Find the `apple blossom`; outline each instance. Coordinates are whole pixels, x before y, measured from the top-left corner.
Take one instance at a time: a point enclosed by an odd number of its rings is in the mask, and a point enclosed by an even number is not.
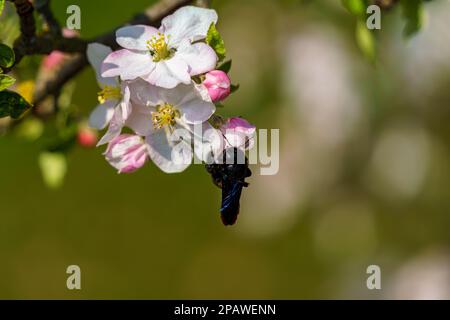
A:
[[[229,78],[227,74],[220,70],[214,70],[205,74],[205,79],[203,84],[207,89],[211,99],[214,102],[222,101],[228,97],[231,91],[231,83]]]
[[[137,135],[123,134],[111,140],[104,155],[107,161],[121,173],[130,173],[135,171],[142,167],[146,162],[148,158],[148,150],[143,138]]]
[[[180,84],[175,89],[167,89],[151,85],[142,80],[137,80],[132,90],[133,109],[125,124],[133,130],[136,134],[146,137],[150,157],[161,170],[168,173],[180,172],[184,170],[191,164],[193,155],[191,145],[193,125],[201,125],[207,121],[215,111],[215,107],[213,103],[204,99],[202,89],[193,83],[189,85]],[[180,143],[184,144],[187,148],[180,147]]]
[[[206,38],[210,25],[218,21],[217,13],[213,10],[189,6],[185,6],[163,19],[159,29],[150,26],[142,25],[126,26],[116,31],[116,41],[123,49],[113,52],[107,56],[102,66],[102,77],[114,77],[119,76],[123,80],[133,80],[140,77],[153,85],[170,89],[180,84],[190,84],[192,76],[202,74],[214,69],[218,60],[215,51],[207,44],[199,41]]]
[[[94,110],[91,114],[89,120],[89,125],[94,128],[99,130],[103,129],[110,123],[108,131],[104,137],[99,141],[99,145],[104,144],[110,141],[119,134],[126,119],[131,111],[130,90],[129,83],[123,82],[121,84],[118,77],[112,78],[102,77],[100,70],[101,65],[106,56],[112,52],[111,48],[98,43],[88,44],[87,56],[90,63],[93,67],[96,73],[97,81],[102,90],[98,94],[99,105]]]

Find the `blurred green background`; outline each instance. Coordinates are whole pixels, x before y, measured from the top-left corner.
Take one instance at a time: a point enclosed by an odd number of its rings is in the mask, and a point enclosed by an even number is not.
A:
[[[0,298],[14,299],[49,298],[145,299],[254,298],[298,299],[309,298],[450,298],[450,59],[450,2],[434,1],[426,5],[427,23],[417,35],[409,39],[402,38],[403,21],[399,7],[383,14],[382,30],[378,32],[378,56],[376,65],[369,62],[358,49],[354,36],[355,20],[338,1],[216,0],[213,4],[220,17],[219,27],[233,62],[232,79],[242,88],[228,100],[222,114],[243,116],[259,128],[280,128],[280,170],[276,176],[261,176],[256,165],[250,187],[244,190],[240,217],[236,226],[229,228],[222,226],[219,215],[220,190],[213,186],[203,166],[195,165],[181,174],[166,175],[151,164],[132,175],[118,175],[102,156],[103,149],[74,149],[69,156],[69,169],[64,187],[49,191],[42,182],[37,161],[39,146],[9,135],[0,137]],[[82,13],[81,36],[89,38],[116,27],[152,3],[148,0],[121,1],[79,0]],[[96,104],[97,85],[91,68],[78,75],[74,101],[86,117]],[[66,289],[66,267],[72,264],[80,265],[82,274],[82,291]],[[382,290],[369,291],[366,286],[366,267],[379,264],[382,274]],[[66,20],[66,9],[74,0],[52,1],[55,12],[61,22]]]

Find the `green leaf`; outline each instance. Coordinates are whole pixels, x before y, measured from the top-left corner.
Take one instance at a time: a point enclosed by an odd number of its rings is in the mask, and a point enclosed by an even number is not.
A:
[[[0,15],[1,15],[4,8],[5,0],[0,0]]]
[[[365,1],[366,0],[341,0],[342,3],[347,10],[352,14],[358,16],[365,16],[366,12],[367,5]]]
[[[206,43],[212,47],[215,51],[218,57],[219,61],[223,61],[226,55],[226,51],[224,42],[214,23],[212,23],[208,31],[206,39]]]
[[[14,84],[16,80],[12,77],[8,75],[4,74],[0,74],[0,91],[2,91],[7,88]]]
[[[7,68],[11,67],[14,63],[15,59],[14,51],[8,46],[3,44],[0,44],[0,67]]]
[[[67,161],[66,156],[62,153],[48,152],[44,152],[39,155],[39,164],[44,182],[49,188],[54,189],[60,188],[63,184],[67,171]]]
[[[232,84],[230,89],[230,93],[233,93],[237,91],[240,87],[240,86],[239,84],[235,85]]]
[[[226,73],[229,73],[231,69],[232,65],[232,60],[229,60],[225,62],[218,67],[218,70],[220,70]]]
[[[367,27],[365,21],[361,20],[357,22],[356,31],[356,40],[359,47],[365,56],[371,61],[375,61],[376,55],[376,43],[374,34]]]
[[[14,119],[18,119],[27,111],[32,107],[22,96],[15,92],[6,90],[0,92],[0,118],[4,117],[9,116]]]
[[[406,19],[406,25],[404,31],[404,35],[407,37],[411,36],[418,32],[422,27],[424,15],[423,4],[421,0],[402,0],[401,3],[403,10],[403,14]]]

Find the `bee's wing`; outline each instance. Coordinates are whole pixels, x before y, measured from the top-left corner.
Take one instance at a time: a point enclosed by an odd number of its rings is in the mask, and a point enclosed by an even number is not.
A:
[[[243,186],[242,182],[238,181],[231,181],[228,179],[222,183],[222,196],[221,215],[222,221],[224,225],[232,225],[236,222],[240,207],[240,199],[242,191]]]

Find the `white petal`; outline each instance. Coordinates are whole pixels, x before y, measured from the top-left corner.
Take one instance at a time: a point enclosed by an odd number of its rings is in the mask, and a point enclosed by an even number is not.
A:
[[[212,102],[207,88],[201,83],[202,84],[195,84],[195,87],[199,93],[203,100],[207,101]]]
[[[224,138],[221,132],[213,127],[207,122],[205,122],[200,125],[190,125],[192,133],[193,131],[194,143],[194,152],[197,158],[207,163],[213,163],[215,159],[219,157],[222,153],[224,149],[225,145]],[[201,130],[201,134],[198,133],[198,131]]]
[[[193,76],[205,73],[215,69],[217,62],[217,56],[214,50],[208,45],[204,43],[199,43],[191,44],[185,41],[183,41],[182,45],[178,48],[177,55],[179,58],[184,60],[189,66],[189,74]]]
[[[155,109],[154,108],[137,105],[133,105],[133,110],[125,123],[125,125],[133,130],[137,134],[142,136],[146,136],[150,134],[154,131],[152,121],[151,111]]]
[[[126,121],[132,112],[132,108],[129,102],[129,97],[130,93],[128,87],[125,87],[124,99],[120,103],[120,104],[115,107],[113,116],[109,123],[109,126],[107,131],[97,144],[99,146],[108,143],[116,137],[119,136],[124,126]]]
[[[128,118],[132,111],[132,107],[130,102],[131,96],[131,92],[129,86],[124,82],[122,86],[123,97],[119,107],[120,107],[121,113],[121,121],[123,122]]]
[[[116,86],[118,85],[118,79],[115,77],[109,77],[105,78],[101,76],[101,67],[103,62],[108,55],[112,52],[111,48],[99,43],[90,43],[87,48],[87,57],[89,62],[93,68],[96,74],[97,81],[101,87],[104,87],[105,85]]]
[[[108,101],[103,104],[98,105],[90,115],[89,122],[90,127],[100,130],[104,129],[111,120],[114,114],[114,108],[117,103],[119,102],[115,101]]]
[[[139,77],[143,77],[151,73],[155,66],[155,64],[149,54],[123,49],[112,53],[105,59],[101,69],[103,77],[109,77],[120,76],[122,80],[133,80]]]
[[[167,67],[170,71],[173,76],[180,80],[180,82],[186,84],[190,84],[191,82],[191,77],[190,77],[188,64],[183,60],[179,58],[178,58],[176,54],[173,58],[165,61]]]
[[[161,100],[177,107],[181,105],[184,101],[188,101],[196,98],[197,92],[193,88],[195,87],[191,84],[187,85],[185,84],[179,84],[176,88],[172,89],[159,89],[159,96]]]
[[[111,120],[107,131],[97,144],[97,146],[99,146],[108,143],[118,136],[119,136],[122,130],[123,126],[123,122],[121,121],[120,120],[120,116],[117,114],[120,113],[120,109],[118,106],[115,111],[114,117]]]
[[[191,80],[188,71],[188,67],[186,63],[179,59],[171,58],[173,59],[157,62],[156,66],[152,72],[146,77],[143,78],[150,83],[156,86],[164,88],[171,89],[175,88],[178,84],[183,83],[189,83]]]
[[[216,11],[211,9],[200,8],[192,6],[184,6],[162,20],[161,31],[167,35],[170,35],[170,44],[176,47],[183,39],[187,39],[191,42],[203,39],[205,38],[210,27],[211,23],[217,23],[218,17]]]
[[[147,106],[155,106],[160,104],[164,101],[161,101],[159,92],[163,89],[150,84],[146,81],[142,79],[138,79],[129,84],[131,93],[131,98],[132,102],[138,105]]]
[[[157,130],[146,138],[149,148],[149,154],[154,163],[163,171],[167,173],[175,173],[184,171],[192,162],[193,153],[190,144],[180,140],[176,141],[172,141],[165,130]]]
[[[158,31],[156,28],[150,26],[142,25],[136,25],[132,26],[128,26],[121,28],[116,31],[116,40],[119,45],[124,48],[134,50],[138,50],[147,51],[147,41],[152,39],[151,38],[157,35]]]
[[[182,121],[190,124],[194,124],[204,122],[208,120],[214,113],[216,109],[215,105],[211,102],[205,101],[198,97],[188,101],[183,102],[183,104],[179,106]]]

